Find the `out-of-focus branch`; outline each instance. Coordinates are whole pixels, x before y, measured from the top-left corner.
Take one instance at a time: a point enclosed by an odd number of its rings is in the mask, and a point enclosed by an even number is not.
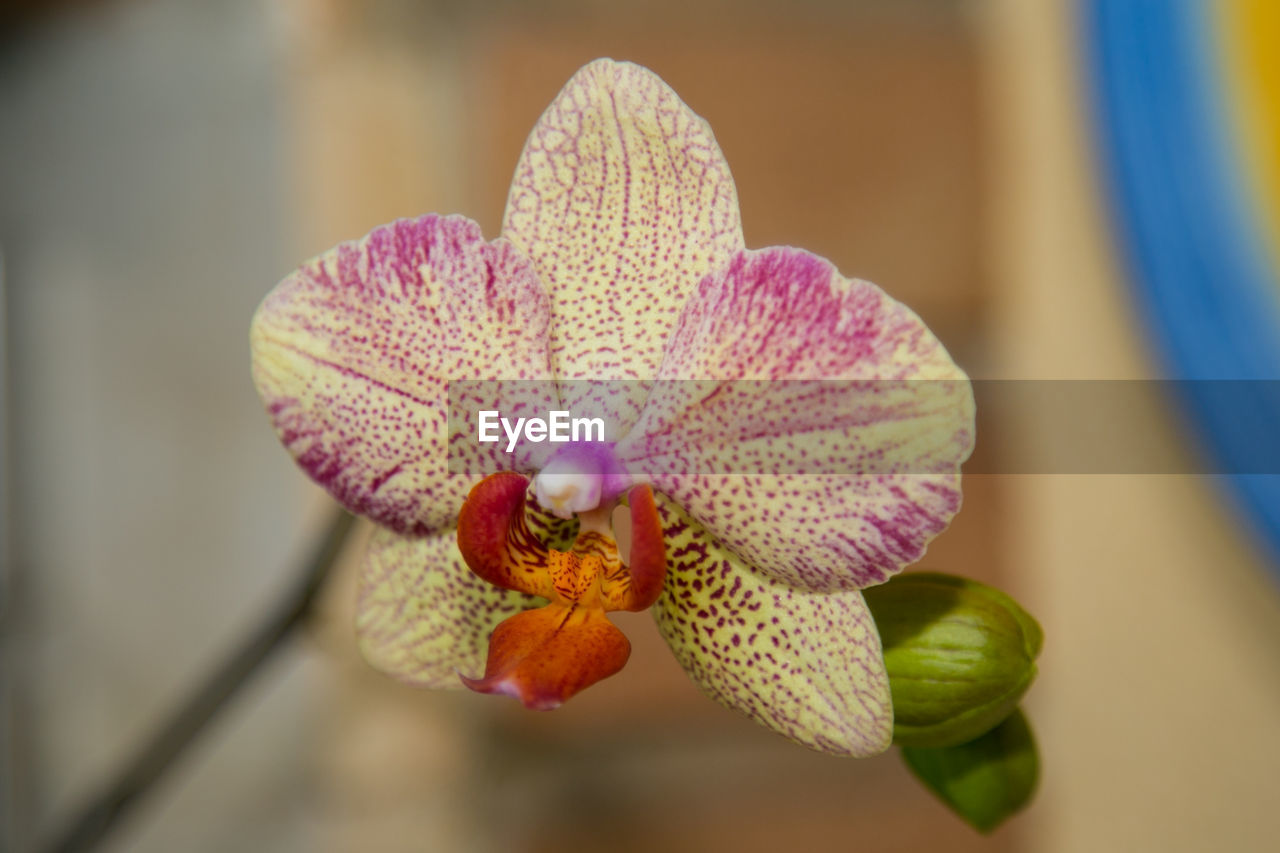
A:
[[[50,853],[69,853],[93,849],[155,784],[262,665],[307,618],[353,524],[354,518],[343,510],[333,518],[296,585],[247,640],[216,669],[130,763],[70,821],[69,826],[44,849]]]

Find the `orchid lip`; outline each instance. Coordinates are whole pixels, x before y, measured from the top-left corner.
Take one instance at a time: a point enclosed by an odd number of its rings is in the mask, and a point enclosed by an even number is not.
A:
[[[629,563],[623,563],[608,523],[608,504],[580,515],[584,522],[570,551],[550,550],[532,535],[525,516],[528,480],[516,472],[501,472],[485,478],[472,489],[460,513],[457,542],[463,558],[474,574],[496,586],[549,599],[547,605],[518,612],[499,623],[491,635],[484,675],[477,678],[461,677],[463,685],[477,692],[511,695],[533,710],[554,708],[581,690],[620,671],[630,654],[630,643],[605,615],[607,611],[624,610],[635,612],[651,608],[662,591],[666,570],[666,556],[660,517],[649,485],[635,486],[627,495],[633,539]]]

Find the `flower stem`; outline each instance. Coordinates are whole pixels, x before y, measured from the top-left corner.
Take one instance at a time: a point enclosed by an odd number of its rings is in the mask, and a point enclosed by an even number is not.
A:
[[[121,772],[71,821],[69,828],[44,849],[51,853],[91,850],[102,841],[121,819],[156,783],[251,677],[307,618],[352,526],[354,517],[342,510],[332,519],[297,583],[257,629],[202,684]]]

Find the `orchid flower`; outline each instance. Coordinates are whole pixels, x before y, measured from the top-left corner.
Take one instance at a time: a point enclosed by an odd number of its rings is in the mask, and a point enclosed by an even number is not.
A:
[[[260,305],[251,330],[255,381],[279,437],[303,469],[344,506],[378,524],[363,563],[356,633],[370,663],[409,684],[511,694],[533,708],[550,708],[624,666],[630,645],[605,612],[650,609],[678,661],[706,694],[796,742],[827,753],[861,756],[882,752],[892,740],[893,714],[879,636],[861,592],[919,558],[960,507],[959,468],[973,444],[973,400],[967,379],[918,317],[870,283],[844,277],[827,260],[794,248],[745,249],[734,182],[710,129],[661,79],[638,65],[599,59],[578,71],[539,120],[516,167],[500,237],[488,243],[470,219],[432,214],[392,223],[313,259],[281,282]],[[449,384],[471,380],[543,380],[563,409],[605,414],[611,434],[604,443],[483,445],[449,425]],[[528,411],[537,404],[518,382],[498,382],[487,409]],[[625,503],[631,521],[629,554],[618,547],[612,511]],[[821,451],[792,468],[799,434]],[[751,393],[715,393],[751,379]],[[724,467],[750,458],[750,471],[734,473]],[[843,380],[802,385],[777,380]]]

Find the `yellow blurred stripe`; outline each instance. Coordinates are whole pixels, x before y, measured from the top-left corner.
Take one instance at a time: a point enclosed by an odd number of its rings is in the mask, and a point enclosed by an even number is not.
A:
[[[1217,45],[1226,84],[1230,94],[1232,119],[1238,140],[1237,153],[1242,160],[1243,171],[1260,223],[1259,232],[1266,242],[1274,269],[1280,270],[1280,3],[1275,0],[1219,0],[1217,25],[1218,37]]]

